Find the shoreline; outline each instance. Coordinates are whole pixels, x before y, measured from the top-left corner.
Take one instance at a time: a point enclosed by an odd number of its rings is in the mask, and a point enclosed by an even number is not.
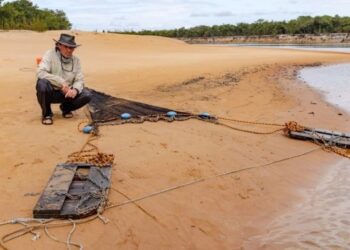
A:
[[[321,68],[304,68],[299,71],[298,77],[308,85],[313,88],[324,98],[324,100],[341,111],[340,113],[345,113],[350,114],[350,108],[348,103],[343,101],[347,99],[346,95],[342,96],[344,86],[343,82],[346,82],[347,77],[344,73],[350,65],[349,63],[340,63],[336,64],[324,64],[320,66]],[[335,89],[327,86],[327,82],[331,82],[336,86]],[[333,80],[329,77],[327,78],[328,75],[333,77]],[[311,73],[311,76],[307,75]]]
[[[338,116],[338,110],[324,102],[319,94],[295,78],[295,68],[301,65],[349,61],[348,56],[334,53],[287,51],[247,48],[206,48],[188,45],[173,39],[84,33],[78,33],[77,38],[83,45],[77,52],[82,60],[88,86],[112,95],[165,107],[194,112],[206,111],[219,116],[244,120],[282,123],[293,119],[311,127],[321,124],[324,128],[342,130],[347,128],[348,115]],[[152,248],[168,249],[211,248],[233,249],[241,247],[245,239],[263,232],[270,221],[276,216],[288,211],[304,200],[339,157],[334,154],[319,151],[263,168],[257,168],[234,175],[218,178],[182,189],[160,195],[126,206],[107,211],[103,214],[111,221],[105,225],[97,221],[77,227],[72,240],[82,242],[84,247],[94,249],[119,247],[123,249]],[[258,166],[307,152],[315,148],[314,144],[289,139],[281,134],[262,136],[247,134],[194,120],[184,122],[131,124],[101,128],[101,136],[96,143],[101,151],[116,154],[116,162],[112,175],[112,186],[132,199],[197,179],[254,166]],[[76,131],[77,124],[86,117],[79,110],[71,121],[61,119],[55,107],[54,127],[43,127],[40,122],[33,84],[33,72],[24,72],[17,70],[24,67],[33,67],[35,55],[51,44],[51,37],[57,37],[58,32],[46,32],[41,34],[8,32],[5,46],[0,49],[3,56],[1,63],[0,76],[6,80],[0,84],[4,91],[0,103],[3,108],[0,119],[4,124],[0,136],[1,155],[0,160],[3,170],[0,174],[0,211],[2,219],[31,216],[31,211],[56,164],[64,161],[68,154],[80,148],[87,136]],[[19,248],[25,244],[30,248],[45,249],[60,249],[60,245],[44,237],[35,242],[23,237],[8,243],[8,248]],[[110,202],[124,202],[126,198],[111,190],[109,197]],[[63,239],[67,236],[67,229],[51,230],[58,238]],[[0,235],[10,232],[8,227],[0,227]],[[253,130],[269,130],[270,128],[249,126]],[[12,57],[12,50],[18,51],[21,56]]]

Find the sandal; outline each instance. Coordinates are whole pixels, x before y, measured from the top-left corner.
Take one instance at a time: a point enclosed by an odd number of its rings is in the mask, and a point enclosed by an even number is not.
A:
[[[73,115],[72,111],[67,111],[64,109],[64,105],[62,104],[61,103],[59,107],[62,113],[63,118],[73,118]]]
[[[46,116],[42,118],[42,124],[45,125],[52,125],[53,124],[53,120],[51,116]]]
[[[68,119],[69,118],[73,118],[73,114],[70,110],[69,112],[66,112],[62,113],[62,115],[63,117]]]

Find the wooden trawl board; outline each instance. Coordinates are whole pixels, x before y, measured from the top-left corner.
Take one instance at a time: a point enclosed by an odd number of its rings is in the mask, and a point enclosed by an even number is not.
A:
[[[61,165],[57,165],[52,176],[51,177],[45,189],[35,207],[33,213],[35,218],[39,218],[36,216],[46,215],[55,217],[60,214],[61,209],[65,200],[65,196],[64,194],[68,192],[73,179],[76,172],[77,166],[73,165],[74,166],[68,166],[63,164]]]
[[[56,167],[48,183],[33,210],[33,214],[34,218],[60,218],[64,219],[69,218],[82,218],[96,213],[98,208],[106,198],[107,192],[110,186],[111,169],[110,165],[101,168],[93,165],[85,164],[59,164]]]
[[[321,143],[325,142],[343,148],[350,148],[350,134],[337,132],[335,131],[331,131],[319,129],[312,130],[308,129],[305,130],[301,132],[293,131],[290,132],[290,137],[297,139],[305,140],[309,140],[311,141],[315,140]]]
[[[105,192],[110,186],[111,167],[105,167],[101,168],[97,167],[91,167],[88,175],[85,180],[74,180],[69,191],[69,194],[73,195],[90,193],[92,194],[99,193],[101,190]],[[84,197],[84,202],[81,201],[81,199],[76,200],[66,199],[60,214],[62,218],[80,218],[95,214],[99,206],[103,200],[108,197],[101,197],[93,195],[89,195]],[[80,213],[77,209],[81,209]]]

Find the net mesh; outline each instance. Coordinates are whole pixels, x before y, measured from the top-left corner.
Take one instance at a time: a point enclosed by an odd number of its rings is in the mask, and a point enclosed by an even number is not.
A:
[[[143,103],[120,98],[114,97],[104,93],[91,89],[89,89],[92,95],[91,101],[90,101],[88,106],[93,123],[104,123],[114,121],[122,121],[121,115],[124,113],[127,113],[131,115],[130,121],[141,122],[145,120],[145,118],[166,118],[169,111],[175,111],[177,117],[186,117],[190,118],[192,116],[191,113],[177,111],[170,109],[151,105]]]

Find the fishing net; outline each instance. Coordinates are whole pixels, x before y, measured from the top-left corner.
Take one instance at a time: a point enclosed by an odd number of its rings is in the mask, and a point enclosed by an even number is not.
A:
[[[92,89],[89,89],[92,95],[91,101],[88,106],[93,123],[98,124],[116,124],[131,123],[141,123],[145,121],[153,121],[164,120],[168,121],[181,120],[186,120],[191,118],[206,119],[215,119],[205,114],[195,115],[188,112],[183,112],[161,107],[151,105],[143,103],[115,97],[109,95]]]
[[[245,121],[221,117],[212,116],[207,113],[195,114],[187,112],[176,111],[171,109],[155,106],[143,103],[115,97],[109,95],[95,90],[89,89],[92,94],[92,99],[89,104],[89,109],[93,124],[97,126],[102,125],[117,125],[127,123],[142,123],[146,121],[156,122],[160,120],[171,121],[181,121],[191,119],[191,118],[209,122],[242,132],[263,135],[273,134],[277,132],[284,131],[289,137],[306,140],[310,140],[320,145],[326,150],[332,151],[340,155],[350,158],[349,150],[350,146],[350,135],[344,134],[336,136],[334,132],[329,132],[327,136],[315,134],[311,136],[305,135],[305,128],[294,122],[290,122],[285,124],[266,123]],[[247,125],[279,127],[270,131],[250,129],[221,122],[221,120],[228,122],[232,122]],[[294,132],[303,132],[301,138],[292,136]],[[127,117],[123,116],[127,113]],[[315,129],[311,129],[312,131],[316,131]]]

